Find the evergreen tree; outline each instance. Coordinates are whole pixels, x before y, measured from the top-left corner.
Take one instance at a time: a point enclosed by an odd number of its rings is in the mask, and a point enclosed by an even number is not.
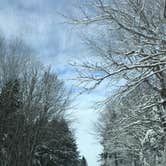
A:
[[[21,103],[20,101],[21,101],[19,90],[20,90],[20,85],[18,80],[17,79],[15,80],[11,80],[6,83],[2,89],[2,91],[0,95],[0,108],[1,118],[4,114],[5,118],[4,116],[5,119],[10,113],[12,113],[16,112],[19,107],[20,107]]]
[[[81,160],[80,161],[80,166],[88,166],[87,162],[84,156],[83,156]]]
[[[42,140],[36,150],[36,158],[38,162],[39,163],[43,166],[45,165],[52,166],[77,166],[79,162],[79,154],[77,150],[77,146],[74,138],[72,132],[71,132],[67,123],[64,119],[59,119],[61,120],[55,119],[54,119],[48,123],[46,127],[41,136],[41,140]]]
[[[16,133],[18,134],[20,126],[18,126],[18,123],[20,119],[18,115],[17,114],[18,109],[21,107],[20,88],[20,85],[18,80],[16,78],[15,80],[11,80],[6,83],[2,89],[0,96],[0,149],[1,149],[0,153],[0,157],[5,158],[7,159],[9,163],[12,162],[12,157],[14,161],[14,157],[15,159],[14,153],[15,145],[18,144],[18,140],[16,137]]]

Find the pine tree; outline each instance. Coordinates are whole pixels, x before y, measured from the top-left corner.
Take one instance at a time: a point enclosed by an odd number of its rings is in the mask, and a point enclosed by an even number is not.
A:
[[[19,143],[14,141],[19,140],[16,138],[16,134],[18,134],[19,129],[17,124],[18,124],[19,119],[20,120],[16,113],[21,106],[20,89],[20,85],[18,80],[17,79],[15,80],[11,80],[6,83],[2,89],[0,96],[0,157],[5,158],[7,163],[12,163],[12,158],[14,161],[15,156],[14,155],[15,152],[13,150],[15,149],[15,145]],[[1,162],[5,162],[3,161],[1,160]]]
[[[48,123],[45,130],[43,132],[41,136],[41,141],[39,145],[36,150],[36,157],[38,161],[42,166],[46,165],[51,166],[77,166],[79,162],[79,154],[77,150],[77,146],[74,138],[72,132],[71,132],[67,123],[64,119],[59,119],[61,120],[55,119],[51,120],[53,121],[48,122]]]
[[[80,161],[80,166],[88,166],[87,162],[84,156],[83,156],[81,160]]]
[[[6,83],[2,89],[2,91],[0,95],[0,108],[1,118],[4,114],[5,118],[4,116],[5,119],[10,113],[12,113],[16,112],[19,107],[20,107],[21,103],[19,90],[20,90],[20,85],[18,80],[17,79],[15,80],[11,80]]]

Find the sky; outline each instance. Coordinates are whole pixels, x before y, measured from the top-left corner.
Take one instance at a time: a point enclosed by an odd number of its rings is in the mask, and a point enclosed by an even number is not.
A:
[[[64,13],[68,15],[72,13],[74,15],[78,14],[76,9],[72,7],[76,0],[46,0],[0,0],[0,32],[8,37],[17,37],[23,40],[35,50],[37,55],[40,59],[46,66],[50,64],[55,71],[56,71],[60,78],[64,80],[67,87],[76,87],[76,83],[71,80],[75,77],[74,69],[69,64],[75,60],[81,59],[91,54],[90,52],[81,39],[78,32],[78,29],[68,24],[63,23],[66,21],[59,13]],[[85,93],[77,97],[73,103],[72,114],[75,120],[73,124],[75,131],[78,146],[80,153],[86,157],[89,166],[98,166],[98,155],[101,151],[101,147],[96,138],[94,134],[94,129],[93,125],[95,121],[96,122],[98,115],[97,111],[92,107],[95,101],[103,100],[105,96],[106,92],[103,90],[97,90],[90,93]],[[74,94],[77,95],[77,89]]]

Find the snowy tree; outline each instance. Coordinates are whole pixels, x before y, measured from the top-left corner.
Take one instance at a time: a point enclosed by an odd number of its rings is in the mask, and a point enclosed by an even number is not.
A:
[[[89,27],[93,30],[92,37],[90,35],[86,37],[86,41],[89,47],[93,49],[96,57],[93,62],[90,58],[90,62],[85,61],[85,63],[77,64],[79,69],[78,76],[79,81],[83,84],[84,88],[89,90],[94,88],[107,81],[111,85],[114,80],[118,81],[119,87],[116,92],[117,96],[122,98],[129,94],[137,88],[141,87],[145,84],[155,92],[149,94],[143,93],[142,98],[146,99],[144,102],[137,105],[136,109],[143,112],[146,110],[156,110],[161,126],[161,131],[163,139],[162,160],[162,164],[165,165],[166,161],[165,150],[166,152],[166,136],[165,130],[166,118],[165,120],[166,112],[166,39],[166,35],[165,0],[121,0],[115,1],[95,0],[97,1],[92,1],[87,4],[88,8],[87,10],[83,10],[81,17],[74,18],[73,21],[76,24],[83,24],[90,25],[95,24]],[[153,123],[152,117],[148,122]],[[152,134],[151,130],[147,130],[147,132]],[[84,5],[81,9],[85,9]],[[111,97],[107,100],[109,101]],[[145,165],[148,164],[144,162]]]
[[[107,165],[130,165],[135,166],[139,165],[148,164],[152,166],[155,166],[160,163],[162,159],[161,155],[163,151],[163,140],[162,121],[160,120],[160,116],[157,109],[148,109],[140,110],[138,105],[145,103],[147,99],[143,95],[144,92],[148,95],[154,92],[149,89],[137,88],[133,92],[129,94],[124,98],[118,101],[111,102],[107,105],[106,110],[102,114],[99,120],[99,124],[98,129],[101,139],[101,143],[104,149],[103,153],[101,155],[102,161]]]

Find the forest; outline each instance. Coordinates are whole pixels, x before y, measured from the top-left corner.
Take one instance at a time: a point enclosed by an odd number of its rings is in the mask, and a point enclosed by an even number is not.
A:
[[[8,41],[1,37],[0,44],[1,51],[0,58],[0,166],[67,166],[80,166],[85,159],[82,160],[79,155],[75,138],[70,126],[69,121],[65,116],[65,112],[70,104],[70,97],[69,92],[65,89],[64,82],[59,79],[57,75],[48,68],[45,67],[35,58],[31,49],[21,41],[17,39]]]
[[[85,37],[85,41],[88,47],[93,50],[93,55],[92,60],[86,61],[75,65],[78,69],[78,79],[86,90],[90,91],[103,86],[107,89],[109,94],[111,88],[113,93],[108,96],[102,104],[101,113],[97,125],[97,132],[100,139],[100,143],[104,149],[101,155],[101,166],[162,166],[166,165],[166,1],[164,0],[106,0],[97,0],[90,2],[86,10],[84,6],[80,7],[83,11],[81,16],[73,19],[74,23],[80,25],[81,24],[94,29]]]

